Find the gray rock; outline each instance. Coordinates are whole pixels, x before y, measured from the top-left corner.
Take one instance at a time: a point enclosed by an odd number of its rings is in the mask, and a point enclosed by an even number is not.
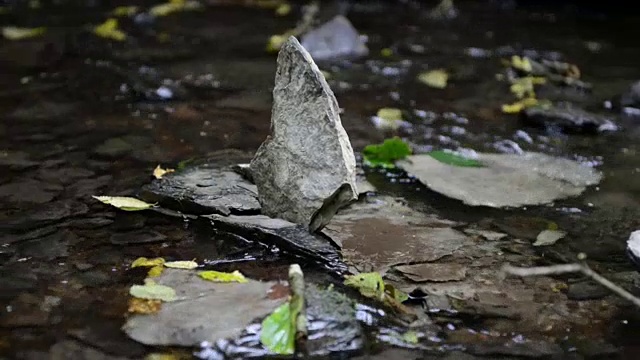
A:
[[[607,117],[588,112],[576,106],[569,103],[560,103],[548,107],[538,106],[525,109],[523,113],[526,120],[531,123],[544,127],[557,128],[568,133],[582,132],[593,133],[598,133],[608,131],[615,131],[619,127]]]
[[[15,182],[5,184],[0,186],[0,198],[13,203],[26,203],[41,204],[49,202],[55,198],[63,189],[63,187],[59,185],[31,179],[16,179]]]
[[[66,219],[87,214],[90,210],[86,204],[70,200],[62,200],[45,204],[34,211],[27,211],[15,214],[11,217],[3,221],[0,225],[0,230],[22,231],[34,229]]]
[[[337,101],[321,73],[307,52],[294,37],[290,37],[280,50],[276,75],[271,127],[273,132],[260,147],[250,165],[254,180],[257,186],[263,214],[284,219],[308,227],[311,232],[321,229],[327,224],[339,208],[358,198],[355,181],[356,168],[355,157],[348,136],[341,123]]]
[[[357,57],[366,56],[369,52],[364,40],[348,19],[341,15],[338,15],[331,20],[317,28],[306,33],[302,38],[302,44],[316,61],[325,60],[343,57]]]
[[[146,345],[198,346],[202,341],[216,342],[216,340],[233,337],[240,334],[253,320],[266,316],[287,298],[269,299],[266,294],[276,282],[262,282],[250,280],[246,283],[214,283],[201,279],[196,272],[172,269],[165,269],[162,275],[155,280],[159,284],[171,287],[175,290],[179,300],[174,302],[163,303],[161,310],[155,315],[135,315],[129,318],[123,328],[126,334],[133,339]]]
[[[567,293],[567,298],[573,300],[581,301],[582,300],[591,300],[600,299],[605,297],[611,294],[611,292],[600,284],[590,281],[583,281],[581,282],[573,283],[568,286]]]
[[[336,271],[341,272],[345,271],[346,267],[342,262],[338,248],[334,246],[329,238],[318,234],[309,233],[305,227],[280,219],[267,217],[263,215],[243,216],[233,216],[208,215],[207,218],[211,219],[215,227],[227,231],[241,235],[248,239],[256,239],[264,243],[276,245],[282,250],[314,260],[319,264]]]
[[[158,232],[148,229],[142,229],[140,230],[123,233],[115,233],[110,236],[110,243],[117,245],[131,245],[151,243],[162,242],[168,239],[166,236]]]
[[[620,102],[621,106],[630,107],[640,108],[640,81],[635,81],[625,93],[621,95]]]
[[[212,164],[207,164],[175,173],[166,174],[162,179],[156,180],[144,187],[140,195],[143,200],[153,203],[157,202],[165,207],[193,214],[221,214],[226,215],[233,214],[250,213],[257,214],[260,210],[256,186],[247,181],[240,175],[230,169],[216,167]]]
[[[424,184],[432,190],[449,197],[463,201],[466,205],[497,207],[536,205],[549,203],[555,200],[580,195],[587,186],[597,184],[603,176],[595,170],[571,160],[549,156],[544,154],[529,152],[521,155],[513,154],[494,154],[478,153],[478,159],[485,167],[466,167],[454,166],[443,163],[426,154],[410,156],[404,161],[397,163],[401,168],[414,175]]]

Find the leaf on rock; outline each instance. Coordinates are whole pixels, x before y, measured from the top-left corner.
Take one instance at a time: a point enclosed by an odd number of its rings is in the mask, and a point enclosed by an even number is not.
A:
[[[402,340],[407,343],[410,344],[417,344],[419,340],[418,333],[414,331],[410,330],[409,330],[402,335]]]
[[[450,151],[440,150],[436,150],[426,154],[441,162],[449,165],[461,167],[483,167],[484,165],[480,162],[478,160],[467,158]]]
[[[118,20],[114,18],[109,18],[103,23],[94,27],[93,29],[93,33],[98,36],[107,39],[118,41],[124,41],[127,37],[126,33],[119,29],[118,28]]]
[[[161,265],[157,265],[159,266],[154,266],[150,268],[147,274],[148,277],[157,277],[161,275],[164,269],[165,268]]]
[[[293,354],[295,350],[295,336],[296,332],[295,321],[297,314],[294,314],[288,301],[278,307],[276,310],[263,320],[260,338],[261,343],[268,349],[276,354],[287,355]]]
[[[358,289],[361,294],[366,297],[375,298],[383,300],[385,291],[385,285],[381,275],[377,272],[372,272],[370,273],[363,273],[346,277],[344,284]]]
[[[161,310],[162,303],[160,300],[152,299],[143,299],[134,297],[129,299],[128,306],[128,313],[145,314],[154,314]]]
[[[175,172],[175,169],[164,169],[159,165],[157,165],[153,172],[153,176],[157,179],[161,179],[164,175],[170,173]]]
[[[443,69],[432,70],[433,71],[424,72],[418,75],[418,80],[428,86],[433,88],[442,89],[446,88],[449,74]]]
[[[164,265],[165,267],[179,269],[194,269],[198,267],[198,263],[192,260],[193,261],[179,261],[165,262]]]
[[[129,197],[109,196],[91,196],[94,198],[106,204],[111,205],[125,211],[136,211],[145,210],[153,207],[157,204],[150,204],[138,199]]]
[[[39,36],[45,33],[46,29],[45,27],[29,28],[23,28],[11,26],[7,26],[2,28],[2,33],[3,37],[9,40],[20,40],[27,39]]]
[[[149,279],[145,279],[145,285],[134,285],[130,287],[129,294],[137,298],[144,299],[150,299],[161,300],[167,302],[176,301],[176,294],[175,290],[170,287],[162,285],[156,284],[153,280]]]
[[[216,282],[232,282],[245,283],[248,281],[241,272],[237,270],[232,273],[228,273],[215,271],[202,271],[197,274],[201,277],[206,280]]]
[[[533,244],[533,246],[549,246],[555,244],[559,240],[563,238],[567,235],[567,232],[559,230],[542,230],[537,236],[536,240]]]
[[[397,137],[387,139],[381,144],[368,145],[364,148],[363,155],[366,163],[371,166],[394,167],[394,162],[405,158],[412,153],[411,149],[407,143]]]
[[[521,57],[516,55],[512,55],[511,61],[510,65],[515,69],[528,73],[532,71],[532,65],[528,57]]]
[[[399,290],[392,285],[390,284],[385,284],[384,286],[386,294],[398,302],[403,302],[409,299],[409,295],[404,292],[400,290]]]
[[[145,257],[140,257],[135,260],[131,263],[131,268],[140,267],[152,267],[164,264],[165,260],[161,257],[149,259]]]

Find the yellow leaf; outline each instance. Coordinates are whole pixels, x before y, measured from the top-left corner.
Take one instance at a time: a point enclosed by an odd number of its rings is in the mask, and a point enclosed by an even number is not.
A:
[[[175,301],[176,299],[176,294],[175,290],[170,287],[162,285],[156,284],[153,280],[149,279],[145,279],[145,285],[134,285],[130,287],[129,294],[137,298],[161,300],[166,302]]]
[[[36,37],[42,35],[46,31],[46,27],[30,28],[24,28],[9,26],[2,28],[2,34],[6,39],[11,40],[19,40],[31,38]]]
[[[394,108],[382,108],[377,111],[377,116],[387,121],[395,121],[402,120],[402,112],[400,109]]]
[[[173,0],[170,2],[153,6],[149,11],[150,14],[154,16],[166,16],[173,13],[181,11],[192,10],[198,9],[201,7],[199,2],[195,1]]]
[[[434,70],[422,73],[418,75],[418,80],[423,83],[430,87],[441,89],[446,88],[448,79],[448,74],[445,70],[441,69],[436,69],[438,70]]]
[[[145,257],[140,257],[135,260],[131,263],[131,268],[140,267],[151,267],[161,265],[165,263],[165,260],[161,257],[149,259]]]
[[[120,6],[111,11],[111,15],[116,16],[131,16],[135,14],[138,10],[138,6]]]
[[[532,66],[530,60],[526,57],[522,57],[515,55],[513,55],[511,59],[511,66],[516,69],[528,73],[532,71]]]
[[[159,266],[154,266],[148,271],[147,276],[150,277],[157,277],[161,275],[164,269],[165,268],[161,265],[157,265]]]
[[[505,113],[511,114],[518,113],[524,109],[530,107],[534,106],[538,104],[538,100],[535,98],[530,97],[518,101],[514,103],[510,104],[506,104],[502,105],[502,111]]]
[[[276,15],[280,16],[284,16],[288,15],[291,11],[291,7],[290,4],[286,3],[282,3],[277,7],[275,11]]]
[[[111,205],[125,211],[136,211],[148,209],[156,205],[147,203],[141,200],[129,197],[107,196],[91,196],[94,198],[106,204]]]
[[[157,165],[153,172],[153,176],[157,179],[161,179],[165,174],[175,172],[175,169],[164,169],[159,165]]]
[[[272,35],[269,39],[268,43],[267,44],[267,51],[271,53],[276,52],[278,52],[286,40],[288,38],[284,35]]]
[[[130,298],[128,304],[128,313],[147,314],[153,314],[158,312],[161,308],[162,302],[159,300],[154,299],[150,299]]]
[[[382,57],[391,57],[393,54],[393,50],[389,48],[382,48],[380,52]]]
[[[216,282],[231,282],[246,283],[247,281],[245,277],[237,270],[232,273],[228,273],[215,271],[204,271],[197,273],[200,277],[206,280]]]
[[[118,29],[118,20],[113,18],[109,18],[103,23],[93,28],[93,33],[100,37],[117,41],[124,41],[126,38],[126,34],[122,31]]]
[[[165,267],[179,269],[194,269],[198,267],[198,266],[197,262],[193,261],[174,261],[170,262],[165,262],[164,265]]]

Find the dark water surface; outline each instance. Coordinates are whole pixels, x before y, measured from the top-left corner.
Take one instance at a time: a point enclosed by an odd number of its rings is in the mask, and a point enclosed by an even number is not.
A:
[[[286,260],[188,221],[159,214],[118,212],[93,200],[90,195],[134,195],[150,178],[155,166],[176,167],[223,149],[254,152],[268,133],[276,56],[265,52],[266,38],[296,25],[298,10],[285,17],[275,17],[272,10],[255,7],[213,5],[202,11],[176,14],[150,22],[121,20],[121,27],[131,35],[127,43],[111,43],[86,32],[86,26],[104,21],[107,6],[22,8],[0,15],[0,24],[51,27],[44,37],[18,42],[0,39],[0,316],[0,358],[47,358],[42,351],[71,338],[111,356],[138,358],[153,350],[129,340],[120,330],[127,309],[128,287],[145,275],[128,267],[139,256],[213,261],[246,254],[261,261],[241,266],[247,276],[259,279],[286,278]],[[508,151],[500,143],[511,139],[521,148],[594,163],[605,175],[603,182],[580,197],[548,206],[511,211],[466,207],[414,183],[401,183],[373,170],[368,177],[383,193],[405,197],[412,206],[453,220],[503,222],[510,216],[544,217],[572,233],[554,252],[568,258],[585,251],[598,270],[614,273],[633,271],[623,252],[628,233],[640,227],[640,156],[638,119],[609,112],[623,130],[601,135],[568,135],[525,126],[516,116],[501,114],[500,104],[513,101],[506,83],[495,79],[502,70],[501,57],[530,50],[575,63],[594,88],[592,94],[570,89],[549,89],[539,95],[551,99],[568,98],[590,110],[606,113],[603,102],[614,98],[640,77],[637,16],[601,13],[592,9],[583,13],[538,7],[524,8],[506,6],[506,2],[462,2],[458,19],[437,22],[426,18],[429,5],[377,3],[349,6],[348,16],[360,32],[367,35],[371,54],[363,59],[318,65],[332,74],[329,81],[343,109],[342,120],[356,151],[390,135],[374,128],[370,119],[382,107],[397,107],[412,115],[413,133],[404,135],[419,149],[468,147],[480,151]],[[567,328],[564,336],[552,335],[569,348],[597,338],[622,347],[630,360],[638,352],[639,311],[611,298],[601,318],[588,319],[581,328]],[[430,89],[414,80],[419,71],[445,67],[451,74],[450,85],[444,90]],[[513,135],[521,129],[534,140],[529,143]],[[384,47],[393,50],[389,58],[379,54]],[[500,330],[517,334],[527,329]]]

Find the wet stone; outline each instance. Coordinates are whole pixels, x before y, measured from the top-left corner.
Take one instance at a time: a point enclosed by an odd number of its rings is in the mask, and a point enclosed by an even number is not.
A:
[[[16,182],[0,185],[0,198],[12,203],[25,203],[42,204],[52,201],[63,189],[63,187],[59,185],[31,179],[18,179]]]
[[[103,217],[89,217],[91,218],[75,219],[68,223],[69,227],[80,229],[93,229],[103,227],[111,224],[115,221],[109,218]]]
[[[33,326],[45,326],[49,324],[49,318],[50,314],[48,310],[41,305],[43,299],[35,295],[26,293],[22,293],[11,302],[12,311],[4,313],[0,318],[0,328],[30,327]]]
[[[431,281],[435,282],[456,281],[462,280],[466,277],[467,269],[464,265],[452,263],[434,263],[432,264],[418,264],[397,266],[395,269],[411,280],[417,282],[424,282]]]
[[[569,284],[567,291],[567,299],[582,301],[580,300],[594,300],[603,298],[611,294],[610,291],[599,284],[591,281],[583,281],[580,282]]]
[[[57,226],[48,226],[46,227],[42,227],[34,230],[16,234],[7,235],[0,237],[0,245],[10,244],[34,239],[40,238],[53,233],[57,230]]]
[[[259,148],[250,164],[253,179],[257,187],[263,215],[279,218],[308,227],[309,231],[314,232],[325,226],[331,219],[339,208],[357,199],[355,179],[355,157],[348,136],[341,123],[337,100],[322,74],[308,53],[294,37],[290,37],[280,50],[273,94],[274,100],[271,123],[272,133]]]
[[[312,30],[303,35],[301,42],[303,47],[308,51],[313,59],[317,61],[348,57],[357,57],[366,56],[369,52],[366,43],[348,19],[341,15],[339,15],[315,29]]]
[[[109,272],[97,269],[85,271],[76,275],[76,276],[84,286],[91,287],[100,287],[114,283],[117,279],[114,278],[113,274],[110,274]]]
[[[141,136],[131,135],[126,135],[126,136],[108,139],[103,143],[97,146],[94,150],[95,154],[106,157],[115,158],[123,156],[131,152],[135,149],[141,147],[147,147],[151,142],[149,138]]]
[[[94,175],[96,173],[92,170],[76,167],[65,167],[67,168],[51,169],[44,169],[39,171],[38,178],[43,181],[50,183],[58,183],[64,185],[68,185],[76,182],[79,180],[88,178]]]
[[[576,132],[597,133],[608,131],[614,131],[618,129],[617,125],[607,117],[591,113],[569,103],[562,103],[547,107],[532,107],[525,109],[523,113],[526,120],[532,124],[553,129],[559,129],[568,133]]]
[[[59,103],[47,101],[41,101],[36,103],[29,103],[16,109],[7,115],[8,119],[19,121],[30,121],[57,120],[65,118],[71,115],[77,108],[77,104],[67,103]]]
[[[130,360],[130,357],[108,355],[96,349],[75,340],[64,340],[54,345],[49,349],[49,353],[47,359],[52,360],[84,359],[101,360]]]
[[[218,215],[205,216],[211,220],[215,228],[238,234],[247,239],[254,239],[262,243],[276,246],[282,250],[313,260],[317,263],[335,271],[341,272],[346,270],[346,266],[342,263],[340,254],[329,238],[321,235],[309,233],[307,228],[281,219],[270,218],[264,215],[242,216],[231,215],[227,217]]]
[[[162,179],[156,180],[143,188],[140,197],[148,202],[158,202],[164,207],[192,214],[255,214],[260,211],[256,186],[247,181],[239,174],[228,168],[218,169],[215,164],[207,164],[165,175]]]
[[[89,212],[88,206],[83,203],[71,200],[62,200],[46,204],[34,210],[16,214],[2,222],[0,225],[0,229],[15,231],[34,229],[40,227],[69,218],[86,214]]]
[[[117,245],[130,245],[152,243],[162,242],[167,240],[166,236],[158,232],[151,230],[145,229],[141,230],[123,233],[115,233],[110,236],[110,243]]]
[[[34,167],[38,165],[39,163],[35,161],[29,160],[29,154],[25,152],[19,151],[0,151],[0,167],[5,167],[11,170],[22,170]]]
[[[141,358],[146,351],[144,346],[129,339],[120,329],[120,325],[116,324],[102,322],[98,325],[90,325],[86,327],[78,329],[73,329],[68,331],[68,335],[85,344],[90,345],[96,349],[111,355]]]
[[[559,345],[542,341],[528,341],[522,342],[492,343],[488,342],[480,344],[472,344],[467,347],[467,351],[472,354],[482,356],[513,356],[525,358],[546,358],[559,357],[564,353],[562,349]]]
[[[76,237],[73,233],[66,231],[57,231],[59,232],[40,238],[19,243],[16,251],[19,256],[28,257],[50,261],[62,257],[68,257],[68,248],[69,242],[73,242]]]
[[[37,286],[38,278],[35,274],[27,272],[21,272],[9,267],[4,267],[0,272],[0,299],[7,297],[10,298],[22,291],[32,291]]]

